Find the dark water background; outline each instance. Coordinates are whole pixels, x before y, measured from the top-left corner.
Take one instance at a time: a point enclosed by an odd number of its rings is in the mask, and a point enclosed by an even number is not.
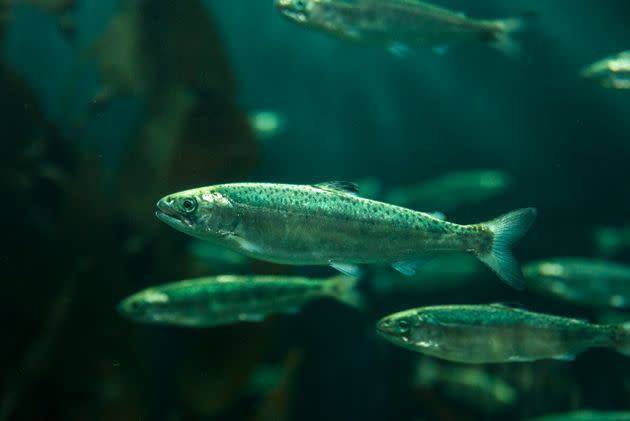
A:
[[[370,296],[370,309],[361,314],[332,302],[312,303],[298,316],[277,318],[263,325],[196,331],[134,325],[120,318],[113,307],[121,298],[148,285],[205,274],[182,256],[188,239],[160,225],[153,215],[153,204],[162,195],[184,188],[217,182],[247,180],[302,183],[375,177],[388,186],[407,184],[454,170],[485,168],[501,169],[515,177],[516,186],[500,198],[448,214],[450,220],[462,223],[478,222],[519,207],[536,206],[540,215],[533,229],[515,248],[520,261],[553,256],[593,256],[592,227],[629,223],[630,95],[601,89],[577,78],[580,67],[630,47],[630,4],[626,1],[440,1],[476,17],[506,17],[536,11],[537,17],[519,37],[526,57],[516,62],[481,44],[452,46],[445,56],[422,50],[402,60],[381,49],[352,46],[302,29],[282,19],[269,0],[206,1],[195,11],[208,14],[215,35],[217,54],[206,60],[203,45],[179,60],[176,51],[198,43],[195,26],[170,10],[175,3],[163,0],[145,8],[142,53],[154,79],[147,93],[123,95],[93,112],[85,112],[101,82],[95,57],[87,53],[124,2],[81,0],[68,12],[76,25],[71,37],[61,31],[55,16],[17,0],[2,38],[3,78],[3,218],[5,224],[0,278],[7,286],[1,319],[5,328],[1,376],[5,407],[12,408],[7,419],[70,420],[358,419],[399,420],[434,419],[520,419],[548,412],[582,408],[630,409],[630,360],[609,350],[590,350],[571,363],[545,362],[488,368],[508,376],[531,375],[536,385],[507,413],[492,416],[430,390],[415,390],[409,383],[416,355],[382,343],[373,333],[373,323],[384,314],[413,306],[442,303],[517,301],[532,309],[588,318],[597,316],[593,312],[513,291],[499,282],[483,282],[484,287],[422,295]],[[132,154],[141,125],[160,103],[166,116],[175,113],[155,99],[177,83],[200,96],[184,140],[165,152],[169,165],[154,164],[163,144],[150,138]],[[301,360],[290,386],[278,392],[291,403],[288,415],[254,415],[264,398],[240,393],[248,373],[260,364],[281,364],[289,349],[298,349]],[[244,124],[243,111],[260,108],[277,110],[287,115],[288,129],[273,141],[255,143]],[[41,170],[41,162],[66,170],[69,188],[58,188],[44,176],[29,176]],[[254,262],[253,271],[326,275],[329,271],[309,268],[283,268]],[[45,138],[46,153],[28,159],[32,139]],[[66,283],[70,292],[56,324],[55,303]]]

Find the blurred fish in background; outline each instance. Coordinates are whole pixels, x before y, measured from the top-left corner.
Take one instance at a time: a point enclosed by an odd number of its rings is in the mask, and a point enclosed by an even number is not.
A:
[[[582,305],[604,308],[613,308],[626,309],[630,308],[630,266],[597,259],[571,258],[553,258],[527,263],[523,269],[528,289]]]
[[[621,226],[619,227],[596,227],[593,231],[593,235],[596,247],[599,254],[604,257],[614,257],[624,252],[630,251],[630,226]]]
[[[281,112],[270,110],[253,110],[248,113],[248,116],[250,124],[257,137],[262,140],[269,140],[283,133],[286,129],[287,122],[286,117]]]
[[[630,412],[616,411],[606,411],[584,410],[548,415],[529,419],[531,421],[625,421],[630,420]]]
[[[330,297],[350,305],[359,306],[361,300],[355,288],[357,280],[342,276],[321,280],[300,277],[224,275],[220,276],[185,280],[149,288],[124,299],[118,306],[119,313],[133,321],[188,327],[204,327],[231,324],[244,321],[259,322],[274,313],[297,313],[302,306],[309,301],[317,298]]]
[[[605,88],[621,90],[630,90],[630,51],[624,51],[615,55],[604,58],[588,66],[581,71],[581,76],[596,83]]]
[[[315,29],[342,39],[359,43],[388,46],[394,53],[417,47],[443,47],[453,43],[473,40],[487,42],[509,55],[515,56],[519,54],[518,48],[510,38],[512,32],[519,31],[523,24],[520,19],[490,20],[472,19],[463,14],[422,1],[380,0],[348,1],[344,0],[276,0],[276,6],[282,14],[290,20],[306,27]]]
[[[422,182],[416,185],[391,189],[387,192],[385,200],[398,205],[426,211],[439,211],[448,213],[457,210],[458,208],[488,201],[499,195],[506,193],[513,183],[512,178],[504,172],[496,170],[471,170],[448,173]]]
[[[420,358],[417,363],[414,378],[414,384],[419,387],[435,389],[450,399],[479,409],[484,413],[493,414],[499,414],[504,413],[519,402],[519,393],[515,386],[495,375],[489,374],[483,366],[462,366],[448,365],[429,358]]]

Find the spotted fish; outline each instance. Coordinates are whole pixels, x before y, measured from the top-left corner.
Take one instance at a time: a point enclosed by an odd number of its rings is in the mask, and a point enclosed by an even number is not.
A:
[[[405,275],[414,275],[418,263],[430,252],[469,252],[476,256],[498,274],[500,278],[516,288],[523,288],[523,277],[519,266],[508,247],[526,232],[535,219],[536,210],[532,208],[517,210],[485,223],[469,225],[461,225],[445,221],[428,214],[357,196],[358,186],[348,182],[331,182],[313,185],[301,185],[258,183],[234,183],[198,188],[169,195],[158,201],[156,214],[159,219],[177,230],[259,259],[287,265],[329,265],[349,275],[358,276],[358,264],[389,264]]]

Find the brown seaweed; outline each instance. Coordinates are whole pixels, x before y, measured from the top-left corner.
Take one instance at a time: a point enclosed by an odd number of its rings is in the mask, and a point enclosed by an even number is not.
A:
[[[115,57],[100,50],[101,70],[106,82],[116,86],[115,92],[139,97],[146,105],[113,186],[108,183],[100,153],[60,134],[47,120],[27,86],[0,66],[0,107],[6,120],[4,129],[13,136],[0,143],[0,190],[12,203],[4,209],[20,215],[5,236],[6,251],[2,253],[2,275],[7,311],[17,323],[7,328],[6,334],[14,339],[3,355],[1,414],[13,415],[19,419],[110,420],[136,419],[147,414],[149,404],[139,385],[147,381],[142,352],[135,345],[135,327],[115,314],[116,302],[139,286],[138,282],[161,282],[198,275],[183,244],[187,239],[163,227],[153,216],[154,203],[161,194],[181,187],[246,176],[256,159],[255,143],[244,114],[233,104],[234,83],[213,24],[199,2],[135,1],[122,6],[133,14],[120,38],[137,36],[144,48],[127,50],[115,44],[109,47],[125,54],[108,66],[103,64],[104,57]],[[181,405],[196,414],[202,412],[188,385],[195,385],[195,367],[203,365],[210,371],[221,370],[223,380],[243,379],[265,350],[272,330],[264,327],[249,328],[237,327],[213,332],[207,346],[217,351],[216,342],[225,343],[224,354],[232,357],[232,363],[225,368],[223,358],[206,359],[206,345],[194,346],[180,380]],[[219,399],[203,403],[219,410],[235,398],[242,386],[240,380]],[[231,350],[240,343],[242,335],[255,339],[257,345],[236,356]],[[147,83],[124,79],[128,71],[140,75]],[[51,2],[51,10],[62,12],[61,3]],[[146,48],[160,35],[160,47]]]

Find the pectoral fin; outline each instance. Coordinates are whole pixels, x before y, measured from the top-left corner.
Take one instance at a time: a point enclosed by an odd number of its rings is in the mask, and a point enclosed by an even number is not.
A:
[[[344,263],[334,262],[330,262],[330,266],[342,273],[348,276],[355,277],[361,277],[361,269],[357,265]]]
[[[564,354],[566,355],[562,355],[554,356],[553,358],[554,360],[567,361],[574,361],[576,357],[575,355],[571,354]]]
[[[415,275],[419,268],[420,268],[430,260],[432,256],[426,256],[428,257],[413,260],[409,261],[404,261],[393,263],[392,266],[394,269],[406,276],[411,276]]]

